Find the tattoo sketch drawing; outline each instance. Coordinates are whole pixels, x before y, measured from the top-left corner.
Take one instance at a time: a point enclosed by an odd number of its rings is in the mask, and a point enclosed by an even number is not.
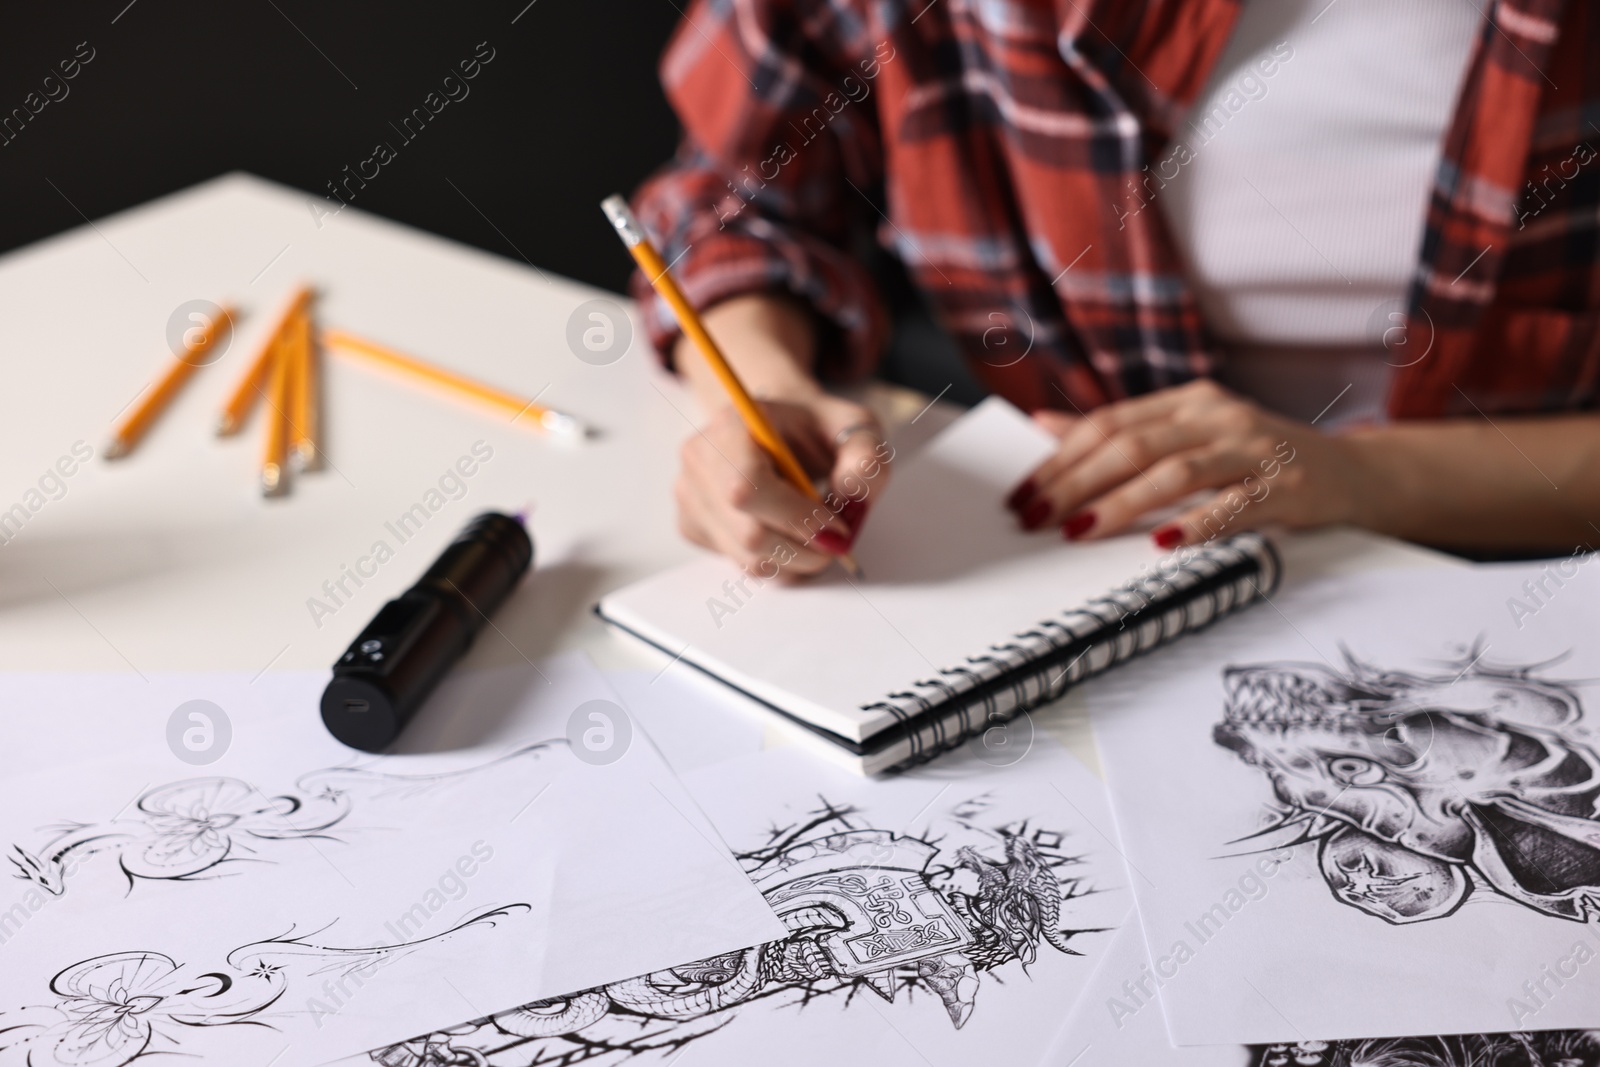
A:
[[[1440,672],[1382,670],[1345,653],[1347,668],[1340,672],[1319,664],[1269,663],[1225,668],[1225,719],[1214,728],[1214,740],[1268,777],[1277,803],[1268,825],[1242,841],[1285,831],[1292,836],[1274,847],[1314,843],[1322,875],[1336,899],[1393,925],[1448,917],[1477,892],[1495,893],[1541,914],[1585,923],[1600,918],[1600,755],[1594,747],[1575,685],[1535,676],[1549,664],[1498,667],[1486,661],[1482,644],[1464,650]]]
[[[1560,1030],[1543,1032],[1331,1041],[1307,1041],[1250,1048],[1248,1067],[1600,1067],[1600,1031]]]
[[[328,989],[342,989],[353,978],[357,987],[381,966],[472,928],[492,927],[497,919],[528,908],[520,903],[479,914],[424,940],[367,948],[336,947],[312,942],[313,935],[274,938],[246,945],[228,953],[222,966],[203,971],[151,950],[105,954],[66,967],[48,982],[53,1001],[0,1012],[0,1067],[122,1067],[147,1056],[186,1053],[185,1042],[195,1028],[238,1026],[273,1027],[274,1012],[295,984],[322,981],[307,991],[306,1010],[294,1008],[291,1015],[337,1011],[339,997]]]
[[[568,744],[561,739],[528,744],[476,767],[453,772],[425,775],[399,775],[357,766],[324,767],[301,776],[292,791],[270,797],[255,786],[237,778],[210,777],[181,780],[148,789],[134,802],[132,815],[101,823],[66,822],[46,829],[46,841],[29,849],[14,843],[8,856],[14,875],[57,897],[65,895],[71,875],[86,861],[98,855],[114,856],[131,892],[139,880],[179,882],[220,875],[228,864],[271,861],[263,850],[273,842],[310,839],[337,840],[335,829],[345,823],[358,799],[379,800],[428,790]]]
[[[602,1067],[652,1053],[669,1056],[733,1023],[744,1007],[767,999],[774,1007],[798,1009],[824,997],[840,997],[846,1008],[865,994],[889,1003],[926,995],[938,999],[953,1028],[961,1029],[977,1008],[984,975],[1007,969],[1023,978],[1044,949],[1078,956],[1071,939],[1102,928],[1063,928],[1063,906],[1098,890],[1074,870],[1085,858],[1064,850],[1065,834],[1020,823],[989,827],[981,818],[992,802],[980,796],[956,808],[940,835],[910,836],[872,827],[859,810],[822,801],[793,824],[773,828],[763,846],[736,856],[790,931],[784,939],[522,1007],[374,1051],[369,1058],[380,1067]]]

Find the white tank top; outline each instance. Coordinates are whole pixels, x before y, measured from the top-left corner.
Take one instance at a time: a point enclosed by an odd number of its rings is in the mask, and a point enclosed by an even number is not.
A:
[[[1207,324],[1225,345],[1224,381],[1274,409],[1309,421],[1325,407],[1321,427],[1380,417],[1390,375],[1413,356],[1394,329],[1413,275],[1445,130],[1483,17],[1474,0],[1245,0],[1235,28],[1199,98],[1151,169],[1163,183],[1144,195],[1163,210]]]

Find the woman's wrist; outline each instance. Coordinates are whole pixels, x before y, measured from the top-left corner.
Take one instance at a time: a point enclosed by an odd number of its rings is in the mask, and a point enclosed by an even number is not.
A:
[[[1600,421],[1591,416],[1520,418],[1510,416],[1493,421],[1470,419],[1418,420],[1359,430],[1346,435],[1343,442],[1370,492],[1361,494],[1359,524],[1385,534],[1433,545],[1478,548],[1551,548],[1588,540],[1593,534],[1585,502],[1600,498],[1600,484],[1589,456],[1600,456]]]
[[[810,310],[791,297],[782,294],[760,293],[734,297],[716,304],[703,313],[704,323],[747,389],[756,397],[805,403],[824,394],[812,371],[816,333]],[[703,404],[726,403],[726,393],[701,354],[687,337],[679,337],[674,348],[674,363]]]
[[[1416,456],[1403,440],[1397,442],[1386,426],[1358,427],[1336,437],[1351,467],[1352,489],[1348,521],[1356,526],[1397,537],[1408,537],[1416,498]]]

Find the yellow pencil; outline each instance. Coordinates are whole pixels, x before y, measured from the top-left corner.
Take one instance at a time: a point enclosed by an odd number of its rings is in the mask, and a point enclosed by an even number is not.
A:
[[[217,436],[227,436],[237,432],[243,425],[258,398],[263,392],[271,375],[276,343],[296,314],[306,307],[313,294],[309,286],[302,286],[294,294],[285,308],[272,324],[257,354],[235,387],[224,406],[217,425]]]
[[[131,452],[159,415],[201,363],[199,357],[214,344],[224,331],[232,327],[233,309],[224,305],[219,317],[206,325],[198,338],[186,342],[184,352],[176,358],[139,404],[123,418],[113,431],[112,438],[102,453],[106,459],[117,459]]]
[[[613,195],[602,202],[601,207],[654,289],[670,306],[681,329],[695,344],[730,397],[751,436],[766,450],[788,480],[814,501],[822,504],[822,497],[798,460],[747,390],[705,327],[698,313],[677,284],[665,262],[621,196]],[[847,553],[837,558],[852,575],[858,575],[860,570],[853,557]]]
[[[320,452],[317,445],[318,427],[319,381],[316,350],[313,340],[309,310],[302,310],[292,322],[289,332],[295,363],[290,413],[291,459],[296,471],[310,471],[320,468]]]
[[[267,422],[261,471],[262,494],[269,497],[282,495],[289,490],[289,472],[287,466],[289,431],[288,413],[292,403],[291,397],[295,366],[289,338],[281,337],[273,346],[271,385],[266,416]]]
[[[322,343],[328,348],[398,374],[414,382],[493,408],[510,416],[513,421],[523,418],[542,429],[565,437],[583,437],[588,431],[577,418],[535,402],[422,361],[343,330],[329,329],[321,333]]]

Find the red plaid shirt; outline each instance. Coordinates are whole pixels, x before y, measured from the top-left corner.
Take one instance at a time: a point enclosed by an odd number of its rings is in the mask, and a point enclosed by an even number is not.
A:
[[[1134,210],[1152,187],[1149,174],[1231,33],[1239,0],[696,0],[663,57],[661,77],[686,130],[680,153],[636,195],[638,213],[698,306],[752,290],[787,290],[839,328],[844,343],[823,354],[823,372],[843,376],[870,370],[887,340],[884,308],[851,242],[866,232],[899,257],[986,385],[1024,407],[1091,406],[1208,374],[1224,356],[1205,328],[1160,211]],[[1593,408],[1600,385],[1600,14],[1582,0],[1487,0],[1487,13],[1443,147],[1409,300],[1404,349],[1388,402],[1394,417]],[[663,350],[677,334],[667,307],[634,279],[653,339]]]

